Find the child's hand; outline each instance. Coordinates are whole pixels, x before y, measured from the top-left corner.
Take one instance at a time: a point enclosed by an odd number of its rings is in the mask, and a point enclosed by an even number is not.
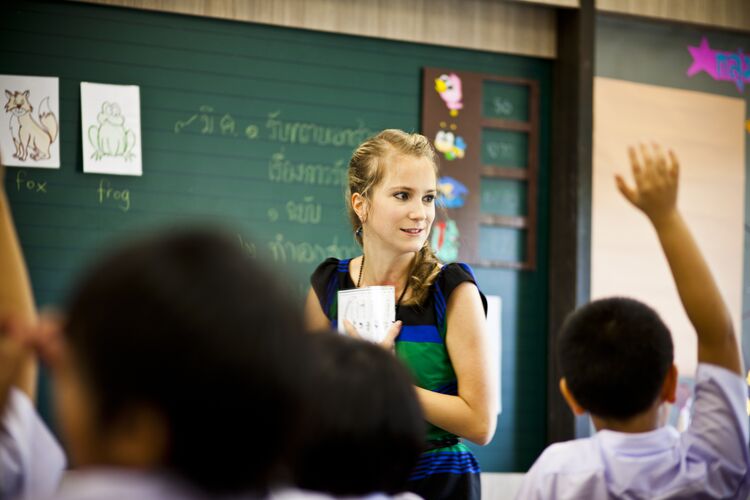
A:
[[[670,150],[667,158],[658,144],[654,144],[651,148],[640,144],[640,158],[633,146],[628,149],[633,176],[635,183],[635,188],[631,188],[619,174],[615,175],[616,183],[618,188],[625,198],[642,211],[655,223],[668,217],[676,210],[677,191],[679,174],[679,163],[674,153]]]

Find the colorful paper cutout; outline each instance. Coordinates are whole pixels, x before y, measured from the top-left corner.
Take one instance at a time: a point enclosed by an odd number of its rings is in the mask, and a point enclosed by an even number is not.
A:
[[[460,243],[460,234],[455,221],[448,219],[439,221],[433,225],[431,239],[431,245],[437,257],[443,262],[452,262],[458,259]]]
[[[441,130],[436,133],[434,141],[434,145],[437,151],[441,152],[447,160],[452,161],[456,159],[460,159],[464,157],[467,146],[463,138],[454,134],[452,131]]]
[[[460,77],[454,73],[450,73],[449,75],[444,74],[435,79],[435,89],[450,111],[450,115],[454,117],[458,115],[458,111],[463,108],[462,99],[462,85]]]
[[[721,81],[730,81],[734,82],[739,92],[743,92],[745,83],[750,83],[750,56],[744,55],[741,48],[734,52],[712,50],[710,47],[706,37],[703,37],[699,46],[688,46],[688,49],[694,61],[687,72],[687,76],[692,76],[703,71],[710,75],[714,80]]]
[[[459,208],[464,206],[465,197],[470,192],[462,183],[453,178],[448,176],[445,176],[438,179],[437,187],[438,193],[438,204],[446,208]]]

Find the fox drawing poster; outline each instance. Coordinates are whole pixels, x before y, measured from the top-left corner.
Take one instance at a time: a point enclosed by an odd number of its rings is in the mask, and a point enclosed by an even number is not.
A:
[[[0,157],[5,165],[27,167],[60,168],[60,124],[59,101],[59,78],[10,75],[0,75],[0,87],[2,91],[2,109],[0,113]]]

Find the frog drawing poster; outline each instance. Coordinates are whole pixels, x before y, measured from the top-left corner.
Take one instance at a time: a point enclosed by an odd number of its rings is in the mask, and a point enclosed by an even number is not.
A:
[[[50,168],[60,168],[60,124],[59,101],[59,82],[57,77],[42,77],[11,75],[0,75],[0,94],[2,105],[0,112],[0,157],[5,165],[25,167]]]
[[[141,128],[140,115],[140,94],[138,86],[113,85],[81,82],[82,133],[83,153],[83,172],[142,176]]]

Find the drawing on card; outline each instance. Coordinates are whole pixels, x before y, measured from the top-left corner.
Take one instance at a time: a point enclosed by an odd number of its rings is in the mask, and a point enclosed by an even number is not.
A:
[[[85,173],[91,173],[141,176],[143,172],[141,147],[144,141],[141,131],[140,100],[140,90],[138,86],[105,84],[81,82],[81,126],[83,157],[83,169]]]
[[[119,105],[114,102],[104,102],[97,116],[98,125],[91,125],[88,130],[88,138],[93,149],[92,158],[98,161],[106,156],[115,157],[121,157],[127,161],[134,159],[133,149],[136,141],[136,136],[132,129],[125,127],[125,118]]]
[[[51,146],[57,140],[59,128],[57,118],[50,108],[50,96],[42,96],[35,118],[34,109],[30,90],[12,90],[5,89],[6,101],[4,111],[10,115],[10,128],[14,149],[12,156],[21,162],[25,162],[29,159],[36,161],[47,160],[51,159]]]

